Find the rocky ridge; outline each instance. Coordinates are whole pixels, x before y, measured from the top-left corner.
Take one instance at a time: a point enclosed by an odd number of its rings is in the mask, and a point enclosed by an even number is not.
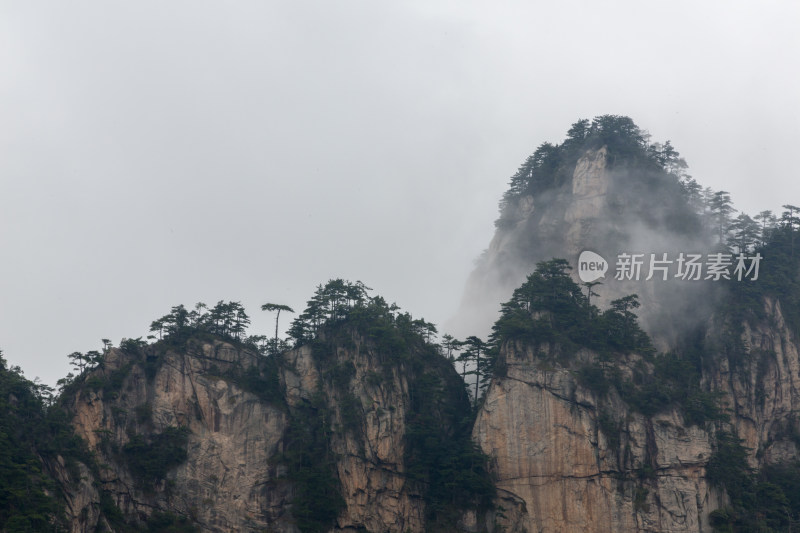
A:
[[[297,443],[289,437],[291,423],[310,425],[302,413],[320,414],[329,430],[328,452],[334,460],[334,474],[343,502],[331,531],[426,531],[426,502],[422,485],[407,475],[406,424],[410,418],[416,379],[424,375],[434,376],[464,404],[457,410],[466,410],[466,395],[454,370],[446,361],[426,361],[419,357],[397,364],[386,364],[386,355],[354,332],[347,333],[343,342],[340,331],[336,341],[308,345],[276,355],[276,393],[269,397],[252,385],[265,386],[267,358],[234,343],[219,340],[189,341],[184,348],[154,345],[134,354],[115,348],[107,352],[103,366],[91,372],[66,406],[73,415],[74,428],[96,454],[98,469],[92,472],[83,464],[81,484],[71,483],[64,469],[54,466],[67,490],[68,510],[73,532],[89,533],[99,527],[114,531],[116,526],[108,516],[109,499],[126,519],[144,522],[157,511],[186,516],[203,531],[299,531],[296,498],[298,488],[283,459]],[[185,432],[185,459],[170,466],[154,483],[141,479],[126,453],[141,435],[152,445],[162,435],[178,429]],[[440,430],[449,431],[446,416]],[[248,383],[245,376],[259,378]]]
[[[86,480],[68,491],[68,508],[75,532],[92,532],[98,523],[113,530],[102,500],[106,493],[124,515],[144,520],[160,509],[187,516],[204,531],[299,531],[298,484],[287,475],[286,461],[292,428],[302,413],[316,413],[329,432],[324,455],[334,458],[332,472],[343,498],[330,531],[608,532],[621,531],[712,532],[715,512],[732,504],[730,493],[709,478],[709,466],[725,431],[742,438],[751,468],[796,462],[799,444],[798,399],[800,356],[797,331],[777,296],[760,299],[759,318],[734,318],[713,306],[720,294],[692,288],[701,298],[686,299],[678,308],[667,301],[684,299],[685,293],[667,286],[608,282],[596,302],[604,307],[611,299],[637,292],[643,304],[643,324],[663,352],[670,352],[687,325],[704,325],[701,389],[719,393],[729,420],[691,420],[678,404],[649,415],[626,402],[615,387],[599,393],[580,378],[580,367],[609,365],[599,354],[583,347],[565,360],[553,343],[512,340],[502,343],[497,363],[500,370],[491,382],[472,429],[472,437],[488,458],[497,493],[494,510],[464,508],[457,519],[431,524],[424,485],[410,475],[408,439],[419,377],[432,373],[461,398],[450,405],[463,413],[469,411],[459,378],[445,360],[387,363],[387,352],[350,331],[281,354],[275,372],[276,394],[268,397],[241,378],[252,368],[261,380],[267,372],[262,356],[234,344],[217,340],[191,344],[190,349],[146,350],[134,355],[115,348],[107,354],[105,366],[91,373],[69,407],[77,430],[99,456],[100,472],[82,471]],[[649,205],[625,210],[631,171],[613,164],[607,146],[582,151],[566,183],[536,195],[523,195],[508,203],[497,231],[469,286],[464,309],[481,307],[483,314],[467,328],[473,333],[494,320],[497,307],[486,302],[504,302],[539,261],[555,257],[575,258],[586,247],[601,250],[612,241],[618,250],[647,244],[667,251],[709,244]],[[171,468],[154,486],[144,490],[123,454],[136,435],[157,436],[172,429],[186,428],[186,460]],[[624,380],[654,364],[642,354],[616,354],[612,365]],[[121,375],[117,389],[91,385],[91,380],[112,381]],[[708,300],[698,312],[697,300]]]

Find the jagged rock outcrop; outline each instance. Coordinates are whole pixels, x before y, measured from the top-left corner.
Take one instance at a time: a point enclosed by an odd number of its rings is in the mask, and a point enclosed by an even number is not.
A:
[[[701,217],[667,164],[677,154],[649,149],[642,136],[633,144],[606,145],[571,131],[568,145],[543,147],[544,159],[529,158],[528,181],[505,198],[495,237],[472,276],[454,332],[459,336],[487,333],[501,305],[541,261],[563,256],[574,266],[580,251],[590,248],[612,262],[594,303],[606,307],[611,300],[637,292],[643,326],[662,355],[655,355],[650,342],[620,346],[630,307],[606,315],[582,298],[577,284],[567,292],[582,313],[564,314],[571,322],[555,320],[556,306],[543,311],[535,307],[559,290],[530,291],[524,304],[512,310],[508,337],[497,328],[500,341],[493,377],[471,428],[473,440],[489,458],[496,492],[482,489],[484,459],[468,440],[470,404],[453,366],[415,329],[430,326],[405,314],[402,328],[394,307],[385,306],[383,323],[360,306],[351,323],[345,310],[354,297],[343,290],[297,331],[305,346],[265,358],[235,342],[202,335],[105,353],[102,367],[80,377],[65,401],[77,431],[97,455],[97,464],[81,464],[79,484],[58,460],[47,465],[66,492],[68,514],[75,533],[115,528],[115,520],[144,522],[164,511],[187,517],[203,531],[470,532],[711,532],[713,524],[743,524],[741,513],[753,511],[753,501],[737,500],[727,481],[713,477],[723,441],[739,451],[738,478],[752,490],[760,481],[748,470],[796,462],[800,451],[800,319],[770,291],[758,292],[759,312],[734,312],[717,304],[754,300],[752,293],[735,300],[721,286],[702,282],[614,280],[614,260],[619,252],[661,253],[711,251],[717,240],[709,237],[709,217]],[[800,500],[790,513],[788,503],[769,518],[780,524],[797,519]],[[575,316],[597,321],[580,337]],[[309,494],[326,499],[322,516]],[[792,466],[791,479],[800,482],[800,468]],[[453,490],[437,501],[435,489]],[[666,385],[651,385],[673,371]],[[466,469],[447,454],[466,458]],[[718,410],[718,393],[728,416]],[[457,486],[475,482],[467,493]],[[770,494],[786,494],[772,485]],[[493,493],[495,508],[486,508]]]
[[[77,470],[75,479],[71,476],[63,458],[59,456],[54,462],[45,461],[45,469],[53,478],[60,487],[69,489],[61,491],[64,502],[64,510],[71,533],[95,532],[98,526],[110,529],[99,509],[100,493],[94,483],[94,473],[82,462],[76,462]]]
[[[430,453],[459,455],[463,445],[469,446],[469,428],[462,423],[470,407],[462,381],[450,363],[429,345],[408,343],[400,352],[367,339],[354,329],[344,328],[336,331],[323,332],[314,344],[283,353],[281,377],[289,410],[312,404],[316,394],[324,398],[333,429],[329,445],[336,458],[335,467],[345,505],[336,519],[336,531],[408,531],[415,532],[441,530],[441,522],[432,523],[428,506],[431,496],[426,486],[433,481],[419,479],[423,451],[410,445],[409,433],[417,433],[416,439]],[[466,508],[472,503],[465,500],[438,504]],[[462,524],[447,523],[446,531],[464,531]],[[477,520],[486,520],[482,510],[475,513]],[[416,477],[409,473],[416,468]]]
[[[492,381],[476,420],[472,435],[492,460],[500,505],[506,508],[497,521],[509,531],[711,531],[710,513],[732,503],[723,487],[710,485],[707,469],[722,433],[742,439],[751,468],[796,462],[800,444],[798,405],[800,358],[796,319],[788,320],[779,299],[762,290],[756,299],[731,298],[731,287],[704,281],[687,283],[675,280],[675,270],[664,279],[646,280],[646,265],[637,279],[614,279],[615,261],[619,253],[668,254],[672,260],[681,252],[708,254],[721,250],[723,217],[699,198],[690,179],[679,185],[677,153],[660,153],[641,138],[633,145],[581,144],[578,122],[563,146],[544,145],[521,167],[503,201],[495,235],[468,282],[460,312],[451,324],[467,324],[470,331],[488,332],[498,309],[540,262],[559,256],[571,263],[573,280],[579,283],[576,260],[583,249],[597,252],[609,262],[609,269],[592,303],[606,308],[613,299],[636,293],[642,305],[637,314],[656,348],[663,353],[703,353],[692,364],[701,375],[699,387],[709,395],[719,394],[730,418],[716,417],[713,422],[691,420],[675,405],[645,417],[641,409],[626,403],[615,386],[602,393],[587,387],[578,375],[580,366],[600,367],[597,354],[584,349],[567,360],[547,356],[554,346],[531,339],[504,342],[497,362],[501,373]],[[624,377],[651,365],[640,357],[617,355],[612,367]],[[688,340],[699,331],[705,331],[700,342]],[[718,520],[735,520],[733,510]]]

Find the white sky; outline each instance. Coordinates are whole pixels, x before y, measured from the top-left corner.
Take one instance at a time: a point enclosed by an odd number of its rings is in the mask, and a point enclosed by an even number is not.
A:
[[[454,313],[474,260],[491,240],[498,201],[516,167],[543,141],[560,142],[573,121],[607,113],[629,115],[657,141],[671,140],[702,185],[729,191],[738,207],[750,213],[800,201],[795,158],[800,142],[799,4],[793,1],[611,2],[320,1],[316,2],[0,1],[0,346],[9,362],[52,384],[68,372],[67,353],[100,348],[100,339],[145,336],[150,322],[180,303],[241,301],[254,319],[251,333],[269,333],[272,317],[258,310],[267,301],[289,304],[300,312],[317,284],[337,276],[362,281],[413,314],[441,324]]]

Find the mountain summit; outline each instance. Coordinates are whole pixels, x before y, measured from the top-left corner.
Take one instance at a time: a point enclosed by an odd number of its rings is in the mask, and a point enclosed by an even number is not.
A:
[[[275,335],[247,335],[249,317],[239,302],[177,307],[151,324],[152,337],[104,342],[103,350],[69,354],[76,369],[54,389],[28,380],[0,357],[0,531],[139,532],[441,532],[486,533],[658,531],[696,533],[703,532],[796,531],[800,520],[800,262],[798,208],[788,204],[781,216],[735,214],[728,193],[701,188],[670,143],[656,144],[627,117],[609,116],[575,122],[562,144],[543,143],[519,168],[502,200],[495,236],[470,279],[460,317],[459,341],[428,322],[371,293],[364,283],[333,279],[317,288],[282,340],[276,315]],[[263,311],[294,313],[286,304],[264,304]]]

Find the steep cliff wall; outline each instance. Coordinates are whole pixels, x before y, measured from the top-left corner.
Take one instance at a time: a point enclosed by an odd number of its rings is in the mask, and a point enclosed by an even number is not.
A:
[[[469,409],[464,387],[451,365],[434,351],[409,349],[402,355],[387,353],[348,328],[321,336],[314,343],[267,358],[231,342],[190,340],[183,345],[171,346],[163,343],[128,351],[113,349],[106,354],[103,366],[86,375],[73,391],[68,405],[76,431],[97,455],[98,470],[84,472],[88,483],[78,486],[65,481],[73,532],[93,532],[98,524],[115,531],[121,520],[145,522],[158,511],[186,517],[205,532],[321,530],[342,531],[428,531],[435,512],[429,509],[428,482],[408,444],[409,422],[419,432],[419,416],[433,415],[437,435],[451,435]],[[332,484],[314,501],[315,481]],[[322,498],[329,498],[331,515],[322,512]],[[429,413],[419,411],[424,402],[436,402]]]
[[[493,380],[476,420],[473,436],[490,458],[499,494],[505,497],[509,510],[499,522],[509,531],[548,532],[590,531],[595,532],[634,531],[712,532],[711,513],[731,503],[725,489],[710,482],[709,467],[721,430],[741,437],[750,466],[756,469],[793,464],[798,458],[800,347],[795,329],[783,315],[779,300],[765,297],[760,317],[743,320],[713,318],[703,340],[701,390],[717,392],[727,417],[694,419],[686,414],[696,400],[656,409],[654,414],[643,414],[650,406],[648,398],[630,393],[634,373],[654,368],[648,360],[634,354],[601,362],[597,354],[584,348],[564,358],[551,344],[510,340],[502,346],[499,363],[503,371]],[[606,368],[606,375],[617,377],[600,388],[587,383],[585,368]],[[619,394],[627,387],[628,402]],[[630,404],[631,397],[641,405]]]
[[[510,321],[506,334],[501,327],[498,369],[479,412],[472,435],[492,460],[500,504],[507,508],[499,519],[509,531],[718,531],[786,530],[797,518],[794,484],[800,475],[795,463],[800,449],[798,309],[800,305],[796,280],[800,265],[795,257],[792,224],[754,227],[747,238],[729,216],[726,193],[704,190],[681,170],[686,165],[669,146],[651,145],[634,125],[608,116],[574,124],[563,145],[542,144],[513,177],[501,204],[501,214],[493,240],[469,280],[460,313],[453,322],[484,333],[499,315],[486,313],[507,301],[501,314]],[[598,252],[610,267],[590,301],[604,308],[617,298],[636,293],[641,306],[636,312],[657,351],[596,347],[619,331],[616,323],[588,324],[600,311],[567,316],[560,325],[571,331],[551,332],[531,324],[559,308],[532,309],[545,300],[541,292],[522,295],[523,304],[515,305],[512,293],[541,261],[561,256],[573,267],[572,280],[578,284],[577,257],[583,249]],[[681,281],[673,263],[678,254],[740,253],[726,248],[733,243],[750,255],[759,250],[764,262],[758,282]],[[633,279],[615,279],[615,263],[621,253],[641,253],[645,264]],[[666,253],[673,261],[666,279],[648,279],[647,260]],[[574,308],[590,308],[585,299]]]
[[[576,259],[583,248],[597,236],[599,217],[605,210],[610,179],[607,170],[607,150],[603,148],[587,153],[579,159],[572,174],[571,182],[557,189],[549,190],[535,196],[527,194],[507,203],[501,214],[501,220],[489,245],[468,279],[458,313],[449,323],[447,329],[461,336],[478,333],[487,334],[497,317],[497,309],[534,269],[537,262],[556,257]]]
[[[336,431],[331,435],[330,448],[337,458],[336,469],[346,507],[337,519],[337,530],[354,531],[365,528],[369,531],[404,530],[423,531],[425,523],[425,508],[419,489],[409,482],[405,474],[405,448],[406,418],[409,408],[409,377],[397,368],[386,372],[381,369],[375,352],[355,338],[352,346],[346,350],[334,344],[319,350],[316,360],[311,346],[284,353],[286,364],[283,374],[289,407],[297,407],[311,402],[314,395],[321,393],[325,398]]]
[[[381,341],[370,341],[349,327],[325,332],[311,345],[282,354],[282,379],[289,411],[314,405],[318,398],[325,398],[324,410],[332,429],[328,445],[335,459],[335,470],[345,505],[336,518],[336,531],[460,531],[463,527],[457,523],[463,509],[475,509],[475,519],[483,519],[484,506],[464,478],[490,483],[488,476],[482,474],[481,458],[471,455],[469,416],[470,408],[463,384],[450,363],[431,346],[418,339],[394,337],[394,347]]]
[[[751,473],[796,462],[800,448],[800,346],[798,339],[800,296],[791,224],[770,230],[785,267],[773,270],[766,290],[710,283],[652,279],[614,280],[614,262],[619,253],[710,253],[725,240],[717,230],[724,222],[690,180],[679,184],[677,152],[651,146],[629,118],[605,116],[589,126],[577,122],[563,146],[543,145],[514,178],[492,241],[469,281],[461,312],[448,329],[459,336],[488,333],[502,301],[508,332],[498,326],[498,345],[494,376],[474,421],[462,382],[439,352],[423,339],[433,330],[377,298],[363,298],[363,284],[321,286],[292,334],[304,346],[265,358],[236,342],[201,335],[106,353],[102,366],[81,377],[65,397],[77,431],[97,454],[97,463],[82,465],[80,483],[56,461],[50,467],[65,488],[72,531],[123,530],[118,524],[190,517],[183,525],[209,531],[346,531],[593,532],[644,531],[685,532],[780,530],[800,520],[800,466],[791,466],[783,486]],[[573,270],[551,285],[534,287],[515,304],[508,298],[541,261],[563,256],[574,268],[580,251],[598,251],[610,264],[606,277],[589,299],[602,307],[628,294],[638,293],[645,336],[636,323],[631,300],[607,314],[590,305]],[[494,490],[484,470],[485,459],[468,439],[469,434],[489,458]],[[769,233],[761,233],[759,250],[769,248]],[[552,261],[549,280],[559,277]],[[552,307],[534,309],[547,300]]]
[[[571,275],[578,282],[578,257],[584,249],[599,253],[609,264],[594,302],[605,307],[613,300],[632,293],[637,293],[643,304],[639,314],[645,328],[662,349],[669,349],[684,329],[713,311],[714,287],[701,281],[690,284],[655,279],[642,283],[649,273],[645,264],[638,279],[615,279],[617,256],[622,253],[667,254],[673,259],[681,252],[708,252],[714,249],[715,241],[682,191],[677,178],[646,159],[638,162],[619,157],[606,146],[572,150],[558,159],[558,172],[563,181],[531,193],[521,192],[504,200],[494,236],[468,279],[458,312],[448,323],[446,329],[460,336],[476,334],[487,335],[498,316],[496,311],[535,268],[537,263],[556,257],[566,259],[574,269]]]
[[[70,406],[76,431],[98,455],[100,487],[127,517],[144,519],[159,510],[187,516],[206,529],[217,531],[246,531],[270,526],[280,531],[292,531],[290,510],[291,486],[279,478],[279,469],[271,459],[279,450],[287,422],[287,414],[282,406],[263,401],[256,393],[247,391],[228,376],[232,372],[258,368],[258,355],[222,342],[193,344],[188,350],[152,349],[132,354],[114,348],[106,357],[104,367],[87,376],[86,384],[76,392]],[[185,460],[165,463],[169,468],[164,477],[151,475],[154,469],[132,460],[135,453],[154,443],[150,438],[178,428],[186,429],[185,454]],[[137,436],[146,436],[141,449],[133,449]],[[93,524],[89,523],[81,531],[93,531]],[[147,460],[158,461],[160,457],[146,455]]]
[[[737,433],[751,451],[751,463],[754,467],[797,459],[800,430],[800,340],[797,329],[784,315],[780,299],[768,297],[763,300],[760,320],[746,320],[741,324],[724,324],[715,321],[716,327],[709,336],[709,343],[719,355],[718,364],[706,377],[709,386],[725,392],[724,402],[732,414],[732,421]]]
[[[711,454],[710,435],[701,427],[687,425],[679,412],[671,410],[650,418],[634,412],[615,394],[603,399],[579,383],[573,369],[547,363],[542,357],[541,347],[511,342],[501,354],[507,366],[507,375],[493,380],[475,424],[474,437],[486,453],[491,456],[498,489],[524,501],[526,512],[510,515],[519,524],[508,529],[516,531],[545,532],[595,531],[600,532],[633,531],[708,531],[707,514],[721,504],[720,494],[710,488],[704,477],[705,465]],[[596,361],[596,354],[584,351],[579,358],[586,362]]]

